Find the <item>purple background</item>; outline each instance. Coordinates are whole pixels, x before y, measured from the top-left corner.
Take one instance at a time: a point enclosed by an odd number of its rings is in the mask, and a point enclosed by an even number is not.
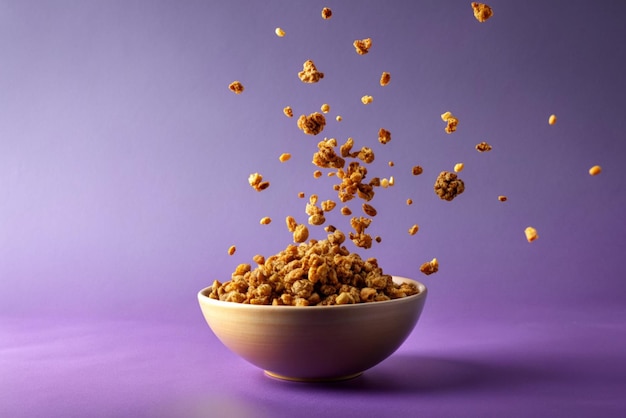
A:
[[[625,3],[617,1],[490,1],[495,17],[481,25],[474,18],[468,1],[375,2],[361,1],[296,2],[292,1],[19,1],[0,1],[0,416],[316,416],[412,415],[433,416],[623,416],[626,412],[626,314],[625,293],[626,185],[620,177],[626,154]],[[377,154],[369,176],[396,177],[394,188],[379,189],[372,203],[380,211],[369,230],[384,241],[362,255],[377,257],[387,273],[421,279],[431,290],[418,328],[396,354],[358,379],[336,385],[301,385],[274,381],[226,350],[206,326],[197,305],[196,292],[216,279],[226,280],[237,263],[248,262],[254,254],[272,255],[291,241],[282,219],[287,215],[306,220],[299,190],[332,199],[332,178],[313,179],[310,159],[323,135],[372,147]],[[436,175],[463,161],[466,191],[452,202],[440,201],[431,189]],[[318,111],[322,103],[331,104],[327,127],[318,137],[305,136],[281,110],[289,104],[297,115]],[[313,59],[325,78],[315,85],[305,85],[295,76],[306,59]],[[246,184],[251,172],[261,172],[272,184],[260,194]],[[440,115],[448,110],[460,119],[457,132],[447,136]],[[440,260],[440,272],[427,277],[418,272],[419,264],[435,257]],[[351,42],[369,36],[374,41],[369,55],[357,56]],[[375,139],[381,126],[391,131],[393,140],[383,147]],[[524,237],[524,228],[532,224],[541,237],[530,245]],[[328,222],[350,230],[336,208]],[[236,96],[226,86],[239,79],[247,89]],[[473,146],[483,140],[494,146],[490,153],[477,153]],[[377,84],[382,70],[393,75],[388,87]],[[335,12],[331,20],[320,19],[324,5]],[[592,178],[587,170],[598,163],[604,172]],[[419,178],[409,172],[416,163],[425,167]],[[406,230],[414,223],[421,225],[418,234],[410,237]],[[294,157],[282,165],[276,157],[289,151]],[[359,99],[367,93],[375,98],[367,107]],[[258,225],[264,215],[275,219],[269,226]],[[273,34],[278,25],[288,33],[282,39]],[[225,251],[234,243],[239,251],[230,258]],[[559,117],[554,127],[546,122],[552,112]],[[312,229],[312,237],[323,238],[322,229]]]

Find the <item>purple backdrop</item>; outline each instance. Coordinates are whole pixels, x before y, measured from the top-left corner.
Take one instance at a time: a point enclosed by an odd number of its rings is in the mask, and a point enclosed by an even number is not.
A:
[[[626,156],[625,121],[626,3],[615,1],[490,2],[495,16],[483,24],[474,19],[469,1],[374,2],[362,1],[295,2],[291,1],[1,1],[0,6],[0,416],[50,416],[50,407],[64,416],[223,416],[337,415],[419,413],[434,416],[622,416],[626,414],[625,293],[626,185],[618,179]],[[414,334],[392,358],[355,380],[339,386],[296,385],[273,381],[226,350],[203,323],[195,293],[216,279],[226,280],[236,265],[259,253],[270,256],[291,242],[283,220],[288,214],[306,220],[299,190],[332,199],[332,178],[313,179],[311,157],[324,135],[375,149],[369,176],[395,177],[395,187],[379,189],[372,203],[379,212],[370,229],[384,240],[361,255],[377,257],[387,273],[417,278],[430,288],[429,300]],[[442,201],[431,191],[436,175],[463,161],[466,191],[452,202]],[[296,127],[296,117],[317,111],[324,102],[331,106],[325,131],[316,137],[305,135]],[[296,75],[308,58],[326,75],[318,84],[303,84]],[[246,181],[256,171],[272,183],[269,189],[257,194]],[[448,110],[460,119],[457,132],[446,135],[440,115]],[[419,265],[437,256],[441,271],[427,278],[419,273]],[[374,43],[368,55],[356,55],[352,41],[370,36]],[[328,214],[329,222],[348,232],[347,219],[335,211]],[[385,146],[376,141],[379,128],[391,130],[393,140]],[[533,225],[541,238],[528,244],[523,228]],[[241,96],[227,90],[234,79],[246,86]],[[382,70],[392,73],[389,86],[378,85]],[[479,154],[473,147],[484,140],[494,148]],[[323,21],[320,13],[323,6],[333,9],[333,18]],[[604,171],[592,178],[587,170],[598,163]],[[288,104],[297,116],[290,120],[281,111]],[[425,168],[421,177],[410,174],[414,164]],[[294,155],[286,164],[277,160],[283,151]],[[359,101],[364,94],[375,98],[367,107]],[[421,228],[414,237],[406,232],[416,222]],[[234,243],[239,250],[230,258],[225,250]],[[273,34],[276,26],[287,31],[283,39]],[[312,237],[323,238],[322,228],[312,228]],[[271,225],[259,225],[262,216],[273,217]],[[547,123],[551,113],[559,118],[554,126]]]

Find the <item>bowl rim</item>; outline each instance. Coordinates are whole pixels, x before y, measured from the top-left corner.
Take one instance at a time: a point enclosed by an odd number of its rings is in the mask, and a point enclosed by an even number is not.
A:
[[[392,275],[392,279],[398,283],[408,282],[415,283],[418,287],[420,291],[416,294],[404,297],[382,301],[339,305],[324,305],[302,306],[280,305],[259,305],[222,301],[208,297],[212,286],[205,287],[196,294],[200,303],[205,303],[226,308],[239,309],[252,309],[285,310],[294,311],[299,310],[305,312],[309,312],[314,310],[345,309],[370,309],[374,306],[384,306],[389,304],[406,303],[415,300],[425,298],[428,292],[428,288],[423,283],[416,280],[401,276],[396,276]]]

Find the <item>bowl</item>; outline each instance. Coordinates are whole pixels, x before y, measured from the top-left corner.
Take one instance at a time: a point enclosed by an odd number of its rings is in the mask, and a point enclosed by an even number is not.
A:
[[[267,375],[280,379],[298,381],[326,381],[350,379],[357,376],[386,359],[397,350],[413,330],[419,318],[427,296],[427,287],[421,283],[407,278],[393,276],[395,282],[414,282],[420,290],[418,294],[393,300],[345,305],[296,307],[292,306],[253,305],[221,301],[209,298],[211,287],[206,288],[197,293],[203,315],[212,331],[227,348],[250,363],[264,370]]]

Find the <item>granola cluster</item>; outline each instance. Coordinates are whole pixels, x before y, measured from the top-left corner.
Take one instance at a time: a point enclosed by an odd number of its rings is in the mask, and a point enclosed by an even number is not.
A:
[[[324,77],[324,73],[318,71],[313,61],[311,60],[306,60],[303,65],[303,70],[298,73],[298,76],[302,82],[307,83],[316,83]]]
[[[248,264],[239,264],[228,282],[222,283],[217,280],[213,282],[210,298],[225,301],[259,305],[279,305],[300,306],[323,305],[339,305],[383,301],[405,297],[419,293],[417,286],[412,283],[395,284],[390,275],[384,274],[374,258],[362,259],[357,253],[351,253],[342,245],[345,240],[344,234],[338,230],[334,230],[323,241],[311,240],[307,243],[296,245],[289,245],[281,252],[268,258],[258,255],[253,259],[259,264],[254,269]]]
[[[320,133],[324,128],[326,124],[326,120],[324,115],[318,112],[313,113],[308,115],[301,115],[297,121],[297,127],[301,130],[306,134],[311,135],[316,135]]]
[[[451,201],[458,195],[464,191],[464,182],[454,173],[446,171],[442,171],[438,176],[434,185],[434,189],[436,193],[442,200]]]

